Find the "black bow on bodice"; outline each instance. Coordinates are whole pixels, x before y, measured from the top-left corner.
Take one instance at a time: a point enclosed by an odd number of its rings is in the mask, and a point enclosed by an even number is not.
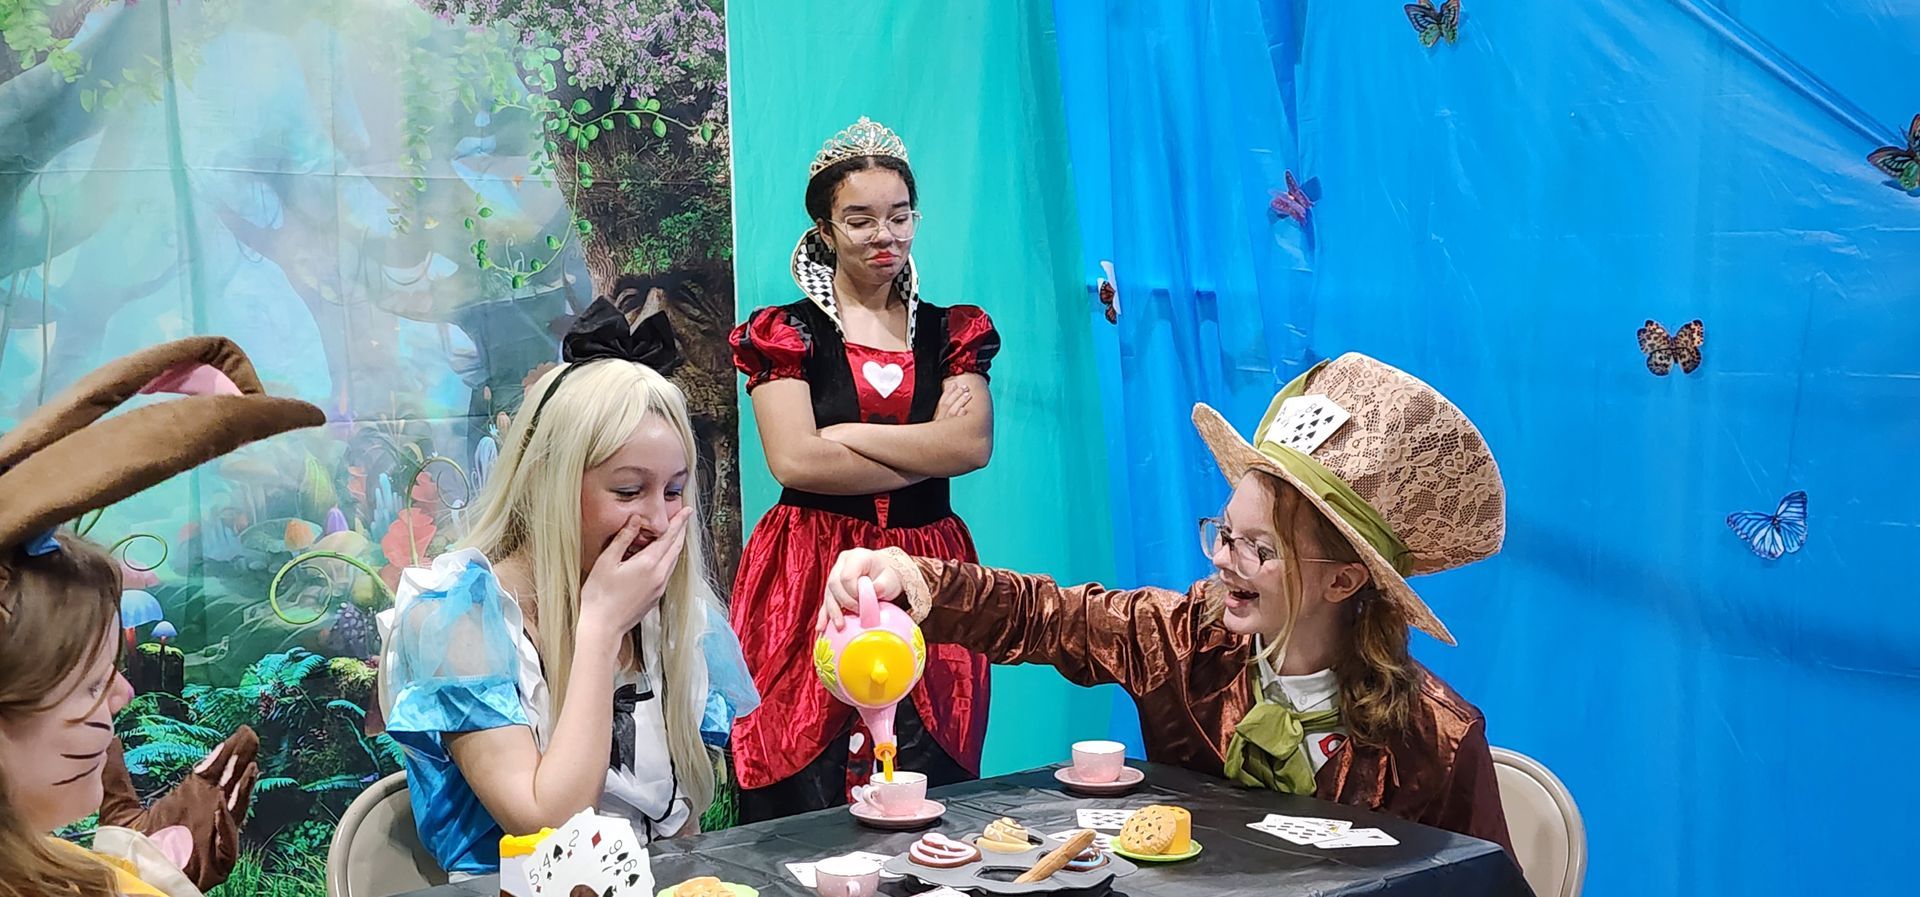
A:
[[[613,726],[610,762],[612,769],[631,770],[636,762],[636,723],[634,717],[637,705],[654,697],[651,688],[643,691],[633,684],[619,686],[614,693]]]

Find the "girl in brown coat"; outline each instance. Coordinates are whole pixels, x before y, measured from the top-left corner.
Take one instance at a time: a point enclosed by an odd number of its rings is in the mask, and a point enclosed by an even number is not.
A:
[[[906,555],[898,550],[846,552],[833,570],[819,627],[836,626],[855,605],[859,578],[871,578],[881,598],[904,598],[930,641],[953,642],[983,653],[995,663],[1044,663],[1080,685],[1118,683],[1136,698],[1149,759],[1225,776],[1239,782],[1368,808],[1510,846],[1481,712],[1409,655],[1409,626],[1452,645],[1452,636],[1408,584],[1405,577],[1462,566],[1497,553],[1504,533],[1504,490],[1485,441],[1462,412],[1425,383],[1374,359],[1351,353],[1308,371],[1276,396],[1250,445],[1209,407],[1196,406],[1194,421],[1235,490],[1220,516],[1201,521],[1201,539],[1217,573],[1184,591],[1060,586],[1048,578]]]

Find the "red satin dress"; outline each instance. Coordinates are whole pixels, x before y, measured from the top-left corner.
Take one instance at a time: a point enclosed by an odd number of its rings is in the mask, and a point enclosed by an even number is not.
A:
[[[913,555],[975,563],[977,554],[967,526],[946,506],[946,482],[927,481],[938,489],[931,503],[924,488],[811,503],[858,509],[859,517],[809,505],[790,490],[757,523],[743,551],[732,595],[731,620],[763,702],[756,712],[736,722],[731,743],[745,822],[845,803],[848,786],[866,781],[872,769],[872,740],[852,708],[836,700],[817,680],[812,659],[812,630],[833,562],[844,549],[898,547]],[[915,351],[887,351],[843,342],[824,313],[804,302],[758,310],[731,335],[735,364],[748,378],[749,392],[772,379],[809,379],[820,428],[837,422],[835,407],[865,423],[900,424],[930,417],[931,402],[915,402],[917,389],[937,389],[945,377],[986,372],[1000,340],[984,310],[971,306],[940,308],[920,302]],[[930,644],[925,677],[898,711],[899,768],[928,771],[931,784],[977,777],[986,727],[989,665],[983,656],[954,644]],[[915,368],[931,361],[939,366],[936,377]],[[854,395],[822,394],[820,390],[850,390]]]

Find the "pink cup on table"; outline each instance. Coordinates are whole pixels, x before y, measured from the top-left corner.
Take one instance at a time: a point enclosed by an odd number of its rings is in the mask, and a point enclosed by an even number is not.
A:
[[[873,897],[877,892],[881,867],[873,861],[856,857],[844,856],[822,860],[815,865],[816,893],[823,897]]]
[[[896,769],[893,781],[887,781],[880,775],[875,775],[868,784],[854,787],[851,792],[856,802],[870,808],[883,817],[911,817],[921,812],[926,802],[927,778],[924,773]]]
[[[1120,777],[1125,766],[1124,745],[1116,741],[1092,740],[1077,742],[1072,746],[1072,763],[1073,777],[1082,782],[1097,784],[1114,782]]]

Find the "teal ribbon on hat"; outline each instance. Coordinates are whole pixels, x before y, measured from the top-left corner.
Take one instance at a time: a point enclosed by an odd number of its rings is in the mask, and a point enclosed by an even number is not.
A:
[[[1309,455],[1279,443],[1266,441],[1265,435],[1286,401],[1306,394],[1308,381],[1328,363],[1323,361],[1293,380],[1277,394],[1255,432],[1252,446],[1263,456],[1288,472],[1297,482],[1323,499],[1366,540],[1368,544],[1402,576],[1409,575],[1413,564],[1413,553],[1399,538],[1381,514],[1341,478]]]

